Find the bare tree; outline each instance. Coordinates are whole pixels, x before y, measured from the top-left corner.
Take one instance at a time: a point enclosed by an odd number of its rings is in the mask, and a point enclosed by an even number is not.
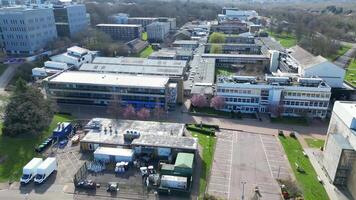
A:
[[[146,108],[144,108],[140,109],[137,113],[137,117],[141,120],[145,120],[149,119],[150,115],[150,110]]]
[[[134,107],[132,105],[128,105],[125,109],[124,107],[123,113],[123,117],[127,119],[131,119],[135,117],[136,116],[136,112]]]

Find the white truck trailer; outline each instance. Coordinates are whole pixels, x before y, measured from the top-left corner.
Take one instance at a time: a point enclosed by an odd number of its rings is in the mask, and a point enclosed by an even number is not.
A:
[[[187,187],[187,177],[172,176],[168,175],[162,175],[161,180],[161,186],[167,188],[181,189],[185,190]]]
[[[37,174],[34,180],[35,183],[40,184],[44,182],[53,172],[57,170],[57,163],[56,158],[52,157],[49,157],[39,165],[37,169]]]
[[[23,168],[23,174],[20,180],[21,185],[22,184],[26,184],[30,182],[36,175],[36,172],[38,167],[43,161],[43,159],[41,158],[33,158],[31,161],[26,164]]]

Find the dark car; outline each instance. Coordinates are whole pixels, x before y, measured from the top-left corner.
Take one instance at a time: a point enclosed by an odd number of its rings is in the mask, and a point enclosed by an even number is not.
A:
[[[96,183],[94,181],[90,180],[85,180],[83,181],[79,181],[76,186],[77,188],[86,189],[92,189],[90,190],[96,189]]]
[[[68,141],[69,140],[65,139],[59,142],[59,148],[63,148],[67,145]]]
[[[112,182],[108,183],[108,187],[107,185],[108,189],[107,187],[107,192],[117,192],[119,190],[118,185],[119,184],[115,182]]]

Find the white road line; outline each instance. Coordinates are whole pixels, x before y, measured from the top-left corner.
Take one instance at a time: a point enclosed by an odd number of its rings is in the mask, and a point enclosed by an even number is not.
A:
[[[272,178],[274,178],[271,168],[267,154],[265,148],[264,143],[263,143],[261,135],[259,135],[261,142],[264,152],[268,165]]]
[[[233,149],[235,140],[234,140],[235,138],[237,142],[237,134],[233,134],[231,149],[230,159],[231,161],[230,165],[229,178],[228,193],[228,197],[227,199],[229,200],[230,199],[230,195],[231,181],[232,167],[233,153]]]

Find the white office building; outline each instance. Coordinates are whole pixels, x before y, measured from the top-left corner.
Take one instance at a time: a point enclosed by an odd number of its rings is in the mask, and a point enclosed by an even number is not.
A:
[[[170,30],[170,23],[168,22],[154,22],[146,26],[147,35],[147,39],[152,42],[163,42]]]
[[[271,113],[272,115],[293,116],[306,116],[324,118],[326,117],[328,107],[331,94],[331,89],[322,79],[314,78],[300,78],[297,80],[293,80],[289,77],[276,77],[266,76],[265,80],[261,81],[252,76],[234,76],[229,78],[223,77],[218,77],[217,84],[217,96],[221,96],[225,98],[225,107],[221,110],[245,113],[255,113],[259,112],[264,113]]]
[[[337,101],[335,102],[329,126],[328,131],[327,137],[324,148],[323,157],[323,167],[331,183],[340,188],[346,188],[349,192],[351,196],[349,199],[356,199],[356,151],[355,153],[356,145],[356,102]]]

